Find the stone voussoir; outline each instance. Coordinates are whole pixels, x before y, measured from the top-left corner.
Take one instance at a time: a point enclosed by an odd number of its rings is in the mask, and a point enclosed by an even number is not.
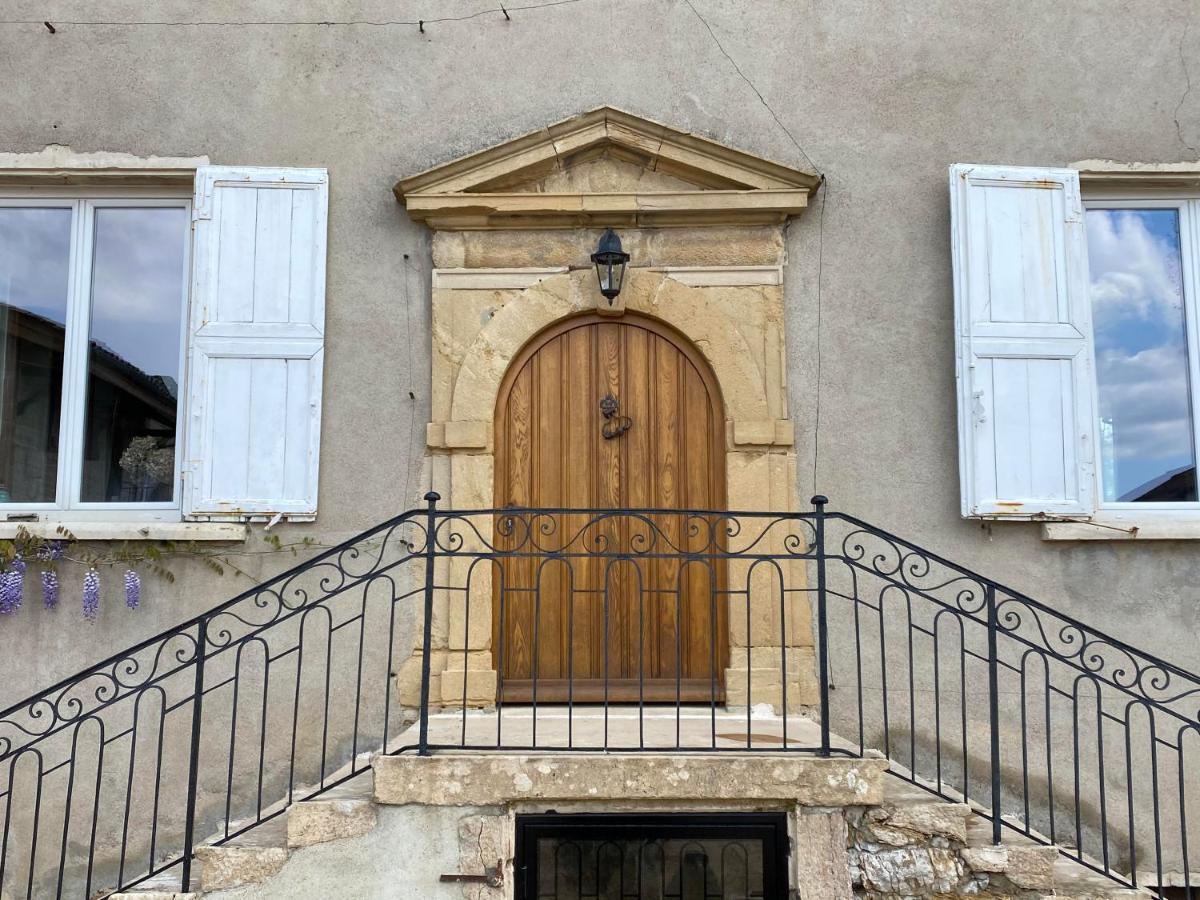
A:
[[[316,800],[297,803],[287,811],[287,846],[294,848],[363,835],[372,830],[377,823],[377,808],[371,800],[340,799],[336,800]]]
[[[408,755],[378,757],[375,761],[375,799],[377,803],[471,806],[526,800],[702,801],[783,801],[809,806],[871,805],[881,802],[887,762],[881,759],[821,758],[808,756],[709,754],[658,756],[627,754],[494,755],[484,754],[447,754],[424,757]]]
[[[203,892],[220,890],[263,881],[279,872],[288,859],[288,850],[281,847],[250,847],[207,846],[196,848],[195,857],[200,864],[200,887]]]

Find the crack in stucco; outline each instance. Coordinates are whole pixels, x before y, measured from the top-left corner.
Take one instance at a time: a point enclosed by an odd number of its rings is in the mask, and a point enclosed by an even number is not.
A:
[[[1181,33],[1177,49],[1185,82],[1185,88],[1174,110],[1173,118],[1178,138],[1183,147],[1194,154],[1198,152],[1196,147],[1188,143],[1184,136],[1179,114],[1192,90],[1190,72],[1184,51],[1184,47],[1192,22],[1195,8],[1193,4],[1189,8],[1188,17]]]
[[[761,91],[745,73],[722,44],[706,19],[696,8],[691,0],[683,0],[704,27],[718,50],[732,66],[738,75],[750,88],[761,104],[771,116],[779,127],[803,157],[807,164],[816,174],[821,176],[822,172],[765,98]]]

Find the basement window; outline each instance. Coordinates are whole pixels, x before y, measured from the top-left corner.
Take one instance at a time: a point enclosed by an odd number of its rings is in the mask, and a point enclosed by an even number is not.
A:
[[[516,900],[581,900],[585,898],[706,900],[717,897],[726,900],[782,900],[787,897],[787,821],[784,813],[604,814],[517,816],[516,828]]]

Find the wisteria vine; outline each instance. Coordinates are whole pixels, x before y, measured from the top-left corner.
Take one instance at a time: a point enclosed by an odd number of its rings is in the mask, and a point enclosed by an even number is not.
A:
[[[264,531],[261,536],[265,549],[215,553],[205,548],[171,542],[139,543],[135,549],[125,546],[100,556],[78,548],[76,538],[70,532],[60,529],[60,536],[55,538],[40,537],[21,527],[14,539],[0,541],[0,617],[14,613],[23,606],[27,580],[40,585],[43,606],[47,611],[59,608],[63,587],[58,565],[65,563],[85,566],[80,597],[82,615],[88,622],[97,620],[104,593],[100,571],[113,568],[124,569],[120,584],[126,607],[131,611],[139,608],[142,600],[142,569],[169,582],[174,582],[174,575],[163,563],[170,557],[197,558],[207,567],[220,576],[228,571],[251,578],[228,557],[238,555],[291,551],[294,555],[301,548],[315,548],[320,545],[308,538],[286,545],[275,535]],[[37,571],[37,578],[32,577],[30,569]]]

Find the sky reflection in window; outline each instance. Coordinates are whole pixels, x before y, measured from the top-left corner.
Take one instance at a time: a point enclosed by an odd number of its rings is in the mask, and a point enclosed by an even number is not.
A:
[[[64,350],[63,337],[67,312],[72,212],[71,208],[0,208],[0,502],[53,502],[56,497]]]
[[[86,502],[167,502],[173,499],[181,333],[184,239],[189,224],[186,210],[180,207],[150,208],[115,207],[96,210],[90,325],[89,370],[81,499]]]
[[[1179,212],[1175,209],[1088,209],[1086,217],[1099,406],[1099,434],[1103,499],[1109,502],[1152,502],[1193,501],[1197,499],[1194,446],[1181,266]]]

